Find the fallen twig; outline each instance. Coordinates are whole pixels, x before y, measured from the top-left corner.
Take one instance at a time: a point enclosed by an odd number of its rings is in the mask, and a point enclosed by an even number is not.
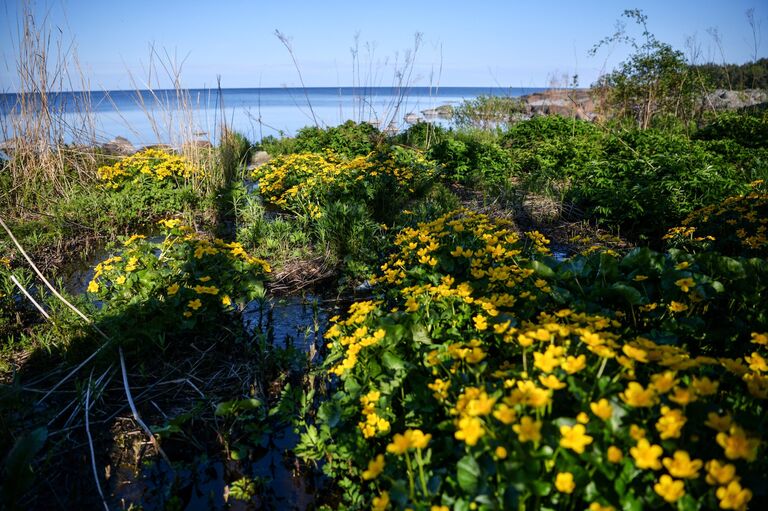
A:
[[[155,436],[143,421],[140,416],[133,400],[127,377],[127,372],[122,347],[119,347],[119,356],[121,365],[123,381],[126,397],[129,403],[134,419],[149,437],[153,445],[157,451],[166,461],[169,465],[171,464],[170,460],[158,443]]]

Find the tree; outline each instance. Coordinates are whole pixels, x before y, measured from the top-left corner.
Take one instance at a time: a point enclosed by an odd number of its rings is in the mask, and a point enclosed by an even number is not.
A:
[[[668,44],[658,41],[648,28],[647,17],[640,9],[624,10],[623,16],[635,22],[642,30],[642,39],[639,43],[635,38],[627,34],[625,25],[620,23],[616,32],[597,43],[590,51],[591,56],[596,54],[601,47],[616,43],[627,43],[635,50],[617,69],[606,75],[601,76],[594,86],[598,91],[608,115],[619,118],[634,118],[641,129],[646,129],[657,115],[672,115],[684,121],[692,119],[696,112],[698,95],[690,68],[686,62],[682,52],[674,49]]]

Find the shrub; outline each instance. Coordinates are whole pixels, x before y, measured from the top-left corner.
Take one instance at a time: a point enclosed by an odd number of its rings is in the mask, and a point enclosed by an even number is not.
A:
[[[283,155],[308,152],[321,153],[328,151],[347,157],[364,156],[370,153],[379,145],[381,134],[375,127],[368,123],[356,123],[350,120],[339,126],[324,128],[309,126],[299,130],[294,138],[278,139],[267,137],[260,144],[261,148],[272,155]]]
[[[693,212],[684,219],[679,227],[672,228],[664,237],[668,242],[669,246],[681,248],[694,252],[713,250],[726,255],[735,256],[739,255],[754,256],[764,258],[768,257],[768,199],[763,180],[751,183],[752,191],[743,195],[729,197],[721,203],[707,206]]]
[[[603,159],[591,162],[573,173],[573,185],[567,197],[581,204],[599,222],[619,227],[635,236],[658,239],[670,225],[674,225],[695,209],[718,202],[744,188],[746,183],[734,167],[726,163],[718,156],[707,151],[704,145],[682,136],[650,129],[627,132],[605,139]]]
[[[737,341],[743,358],[690,354],[687,341],[705,344],[718,336],[701,324],[678,342],[650,337],[654,329],[623,310],[645,303],[643,296],[616,285],[597,290],[587,301],[577,291],[582,284],[601,280],[580,275],[581,268],[597,263],[597,275],[613,279],[626,272],[641,289],[647,281],[667,304],[664,316],[684,315],[696,307],[695,294],[708,286],[705,277],[692,273],[693,284],[673,272],[696,271],[698,261],[640,250],[620,259],[609,253],[579,256],[560,265],[547,256],[546,240],[536,232],[522,236],[481,215],[460,211],[399,233],[396,250],[375,281],[390,287],[373,300],[355,303],[328,329],[329,352],[319,373],[333,375],[330,398],[319,406],[315,422],[306,425],[296,452],[306,459],[323,460],[323,470],[344,489],[344,504],[354,508],[440,509],[655,508],[673,502],[686,509],[745,508],[753,496],[763,495],[768,466],[763,454],[763,401],[768,395],[765,324],[748,320],[741,324]],[[678,303],[679,292],[690,297]],[[750,296],[753,311],[758,297]]]
[[[134,235],[126,239],[120,251],[97,265],[87,290],[95,300],[101,303],[100,321],[115,333],[115,338],[129,341],[156,340],[186,332],[200,333],[209,329],[216,329],[247,302],[263,296],[264,290],[262,283],[270,268],[265,261],[249,256],[238,242],[227,243],[219,239],[209,240],[195,233],[175,219],[159,221],[166,231],[162,241],[152,241],[141,235]]]
[[[465,134],[457,134],[434,145],[428,153],[429,157],[440,163],[443,169],[444,178],[450,181],[473,186],[491,185],[501,183],[509,178],[512,165],[512,160],[508,152],[503,149],[496,141],[489,137],[482,137],[472,132]]]

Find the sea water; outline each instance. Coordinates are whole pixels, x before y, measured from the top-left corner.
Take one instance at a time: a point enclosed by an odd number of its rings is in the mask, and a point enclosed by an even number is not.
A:
[[[324,87],[320,88],[253,88],[169,90],[64,92],[49,95],[49,106],[65,120],[64,142],[103,143],[121,135],[137,146],[161,143],[174,145],[193,139],[215,143],[224,125],[245,135],[254,142],[268,136],[294,135],[300,128],[307,126],[325,127],[339,125],[347,120],[371,122],[381,129],[401,130],[417,119],[450,124],[447,120],[440,121],[428,111],[444,105],[456,106],[482,95],[517,97],[542,90],[538,88],[461,87],[415,87],[405,88],[383,87]],[[17,110],[18,94],[0,94],[1,139],[13,137],[13,130],[9,129]]]

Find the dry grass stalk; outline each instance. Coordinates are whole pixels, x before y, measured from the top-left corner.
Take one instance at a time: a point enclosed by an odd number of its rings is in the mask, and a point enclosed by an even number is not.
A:
[[[12,186],[3,193],[3,200],[14,206],[33,205],[45,201],[50,195],[65,196],[75,182],[89,182],[94,177],[95,161],[93,153],[82,147],[90,147],[95,139],[95,126],[90,104],[89,83],[80,66],[74,42],[64,42],[60,32],[49,28],[46,15],[38,22],[30,2],[24,2],[19,22],[14,47],[17,81],[13,104],[4,105],[8,112],[0,121],[0,131],[5,140],[4,147],[10,157],[9,166]],[[70,93],[79,90],[84,92]]]

